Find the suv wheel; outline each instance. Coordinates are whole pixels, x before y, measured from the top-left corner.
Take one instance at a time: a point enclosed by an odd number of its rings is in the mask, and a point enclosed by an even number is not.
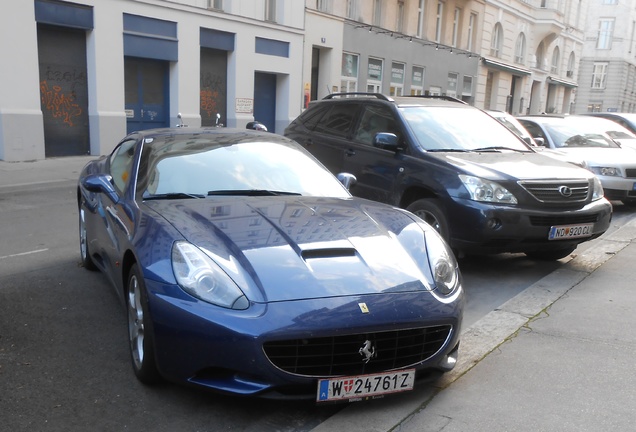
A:
[[[406,209],[419,217],[434,228],[448,243],[449,239],[449,232],[448,225],[443,210],[436,199],[419,199],[410,204]]]

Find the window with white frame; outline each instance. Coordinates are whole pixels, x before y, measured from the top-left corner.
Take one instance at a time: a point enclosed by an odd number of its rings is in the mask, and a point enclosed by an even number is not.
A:
[[[551,65],[550,72],[554,74],[558,74],[559,72],[560,53],[559,46],[555,47],[553,52]]]
[[[460,33],[461,15],[461,9],[459,8],[455,8],[453,18],[453,28],[451,46],[453,47],[457,47],[459,41],[458,41]]]
[[[348,53],[344,52],[342,56],[341,79],[341,92],[356,92],[357,90],[358,75],[359,57],[358,55],[352,53]]]
[[[526,40],[525,33],[520,33],[517,39],[515,47],[515,55],[514,59],[515,63],[523,65],[525,62]]]
[[[468,51],[472,51],[473,49],[476,32],[477,18],[477,14],[475,13],[471,13],[469,18],[468,33],[468,43],[467,47]]]
[[[276,0],[265,0],[264,5],[264,19],[265,21],[276,22]]]
[[[392,62],[391,67],[391,75],[390,96],[402,96],[403,92],[405,72],[405,63]]]
[[[437,86],[431,86],[428,91],[430,95],[435,96],[440,96],[441,94],[441,87]]]
[[[573,78],[574,76],[575,59],[576,59],[574,51],[572,51],[569,57],[566,75],[569,78]]]
[[[436,18],[435,41],[441,44],[443,18],[443,14],[444,4],[442,1],[438,1],[437,6]]]
[[[596,49],[609,49],[611,48],[613,33],[614,23],[615,19],[611,18],[601,19],[599,22],[599,28]]]
[[[418,66],[412,66],[411,86],[410,93],[412,95],[422,95],[424,87],[424,71],[425,71],[424,67]]]
[[[373,25],[381,27],[382,25],[382,1],[380,0],[374,0],[373,19]]]
[[[467,97],[468,97],[472,96],[473,90],[473,76],[468,76],[464,75],[463,78],[462,96]]]
[[[598,62],[593,64],[592,83],[591,89],[604,89],[606,84],[606,78],[608,66],[608,62]]]
[[[404,32],[405,12],[405,5],[404,0],[397,0],[397,4],[396,30],[402,34]]]
[[[501,23],[496,23],[493,30],[491,42],[490,53],[491,56],[499,58],[501,55],[501,50],[503,43],[503,28]]]
[[[359,20],[359,0],[347,0],[347,18],[355,20]]]
[[[416,34],[418,38],[422,38],[424,33],[425,15],[426,4],[426,0],[419,0],[418,7],[417,29],[417,33]]]
[[[452,97],[457,97],[458,74],[459,73],[450,72],[448,74],[447,88],[446,95]]]
[[[382,87],[383,65],[383,60],[378,58],[371,58],[371,56],[368,60],[367,79],[367,91],[374,93],[382,93]]]
[[[323,12],[327,13],[331,13],[332,11],[332,0],[317,0],[317,10]]]
[[[208,0],[208,9],[221,10],[223,10],[223,1],[221,0]]]

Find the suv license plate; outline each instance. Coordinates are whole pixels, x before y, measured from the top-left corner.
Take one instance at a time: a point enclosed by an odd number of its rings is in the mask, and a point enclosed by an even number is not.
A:
[[[574,238],[587,237],[592,236],[593,224],[581,224],[579,225],[572,225],[552,226],[550,230],[548,240],[557,240]]]
[[[365,398],[412,390],[414,386],[415,376],[415,369],[404,370],[375,374],[333,378],[319,380],[318,385],[317,402],[342,401],[346,400],[351,402],[364,399]]]

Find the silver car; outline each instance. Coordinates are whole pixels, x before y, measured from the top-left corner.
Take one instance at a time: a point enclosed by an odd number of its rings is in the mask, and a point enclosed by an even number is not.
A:
[[[542,138],[547,149],[544,154],[554,153],[560,157],[566,155],[584,160],[587,168],[595,174],[600,180],[604,189],[606,198],[613,200],[619,200],[626,204],[636,204],[636,151],[622,147],[613,138],[604,131],[602,126],[589,117],[579,116],[562,116],[539,115],[535,116],[523,116],[517,118],[534,138]]]

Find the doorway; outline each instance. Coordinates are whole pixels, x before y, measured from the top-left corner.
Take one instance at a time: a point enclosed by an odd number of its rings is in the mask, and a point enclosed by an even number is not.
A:
[[[127,57],[125,57],[125,105],[127,120],[127,132],[154,128],[169,127],[168,68],[168,62]]]
[[[277,76],[274,74],[256,72],[254,83],[254,119],[264,124],[270,132],[275,132],[276,120],[276,104]]]

